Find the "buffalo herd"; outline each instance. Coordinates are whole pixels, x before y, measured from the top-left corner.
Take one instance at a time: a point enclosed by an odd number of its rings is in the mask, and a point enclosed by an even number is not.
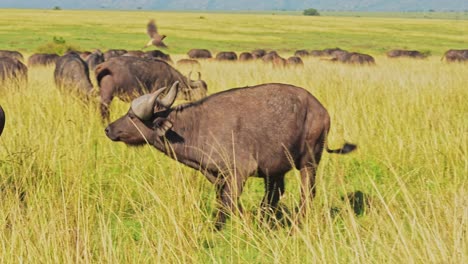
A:
[[[248,87],[234,88],[207,96],[208,88],[199,71],[196,79],[192,79],[192,74],[184,75],[176,67],[201,67],[200,61],[257,61],[278,68],[303,66],[305,57],[317,57],[326,61],[356,65],[375,65],[375,60],[371,55],[334,48],[320,50],[297,50],[293,56],[283,58],[278,52],[258,49],[247,52],[222,51],[213,56],[208,49],[190,49],[187,54],[188,58],[179,59],[174,66],[170,55],[158,50],[149,51],[114,49],[103,52],[98,50],[82,52],[70,51],[62,56],[55,54],[32,54],[26,63],[30,67],[55,65],[54,76],[55,84],[62,92],[76,94],[89,102],[94,93],[93,82],[97,84],[99,92],[100,112],[103,121],[109,121],[109,107],[114,97],[130,103],[128,113],[105,127],[105,134],[113,141],[119,141],[131,146],[136,146],[148,143],[166,155],[204,174],[208,180],[216,186],[218,209],[215,223],[216,229],[221,229],[230,213],[243,211],[238,202],[247,178],[255,175],[264,179],[265,192],[261,206],[262,212],[267,214],[276,212],[281,195],[285,192],[284,174],[293,168],[299,169],[301,176],[301,195],[299,211],[303,215],[315,193],[316,172],[324,150],[330,153],[345,154],[353,151],[357,146],[349,143],[338,149],[329,149],[326,139],[330,129],[330,116],[322,104],[305,89],[288,84],[270,83]],[[0,84],[14,80],[27,80],[28,68],[23,62],[23,55],[16,51],[0,50]],[[392,50],[386,53],[388,58],[406,58],[425,59],[427,54],[413,50]],[[442,59],[448,62],[468,62],[468,50],[451,50],[446,51]],[[154,21],[150,21],[146,29],[151,39],[148,45],[167,47],[162,41],[165,36],[159,35]],[[0,135],[5,125],[5,114],[0,105]],[[187,100],[184,104],[173,106],[176,99]]]

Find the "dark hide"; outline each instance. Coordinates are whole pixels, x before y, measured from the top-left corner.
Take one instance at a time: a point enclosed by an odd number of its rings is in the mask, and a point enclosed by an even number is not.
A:
[[[39,66],[47,66],[51,64],[55,64],[57,60],[60,56],[56,54],[32,54],[28,59],[28,67]]]
[[[294,56],[299,57],[306,57],[310,55],[310,53],[306,50],[297,50],[294,55]]]
[[[181,88],[180,99],[189,100],[199,99],[206,96],[207,87],[205,82],[201,80],[194,81],[190,80],[166,62],[158,59],[144,58],[122,56],[113,58],[99,65],[95,70],[95,75],[100,88],[101,106],[101,114],[104,119],[108,119],[109,115],[108,108],[114,96],[116,96],[124,101],[129,101],[139,96],[155,90],[169,85],[177,81],[181,82]]]
[[[330,60],[335,61],[336,61],[348,64],[367,64],[371,65],[376,63],[373,57],[369,55],[353,52],[342,52],[335,54],[335,56]]]
[[[259,59],[266,55],[266,51],[263,49],[257,49],[255,50],[254,50],[251,52],[253,56],[255,59]]]
[[[54,73],[54,78],[56,86],[61,89],[80,95],[88,96],[91,91],[92,91],[93,87],[89,77],[89,70],[88,66],[85,61],[82,60],[78,54],[71,54],[65,55],[59,58],[56,63]]]
[[[421,59],[426,58],[426,56],[420,52],[415,50],[392,50],[388,52],[387,53],[387,57],[392,58],[405,57],[410,58],[414,58]]]
[[[23,61],[24,59],[23,55],[19,52],[18,51],[0,50],[0,57],[8,57],[16,59],[20,61]]]
[[[251,53],[247,52],[242,52],[239,56],[239,61],[249,61],[254,59],[253,55]]]
[[[468,49],[462,50],[457,50],[451,49],[447,51],[446,51],[443,56],[442,59],[444,59],[444,57],[447,62],[459,62],[468,61]]]
[[[303,66],[304,64],[301,58],[296,56],[292,56],[287,59],[287,65],[292,66]]]
[[[219,52],[216,56],[216,60],[223,61],[227,60],[228,61],[234,61],[238,59],[236,53],[234,52]]]
[[[209,50],[205,49],[192,49],[187,53],[189,57],[189,58],[196,59],[205,59],[212,58],[212,56]]]
[[[141,120],[135,115],[136,111],[131,108],[128,113],[108,126],[104,131],[112,141],[121,141],[130,145],[142,145],[148,142],[163,153],[192,168],[201,171],[209,181],[216,185],[218,202],[220,206],[216,221],[216,227],[221,229],[225,222],[227,214],[238,209],[237,202],[247,178],[254,175],[264,178],[266,192],[262,204],[265,212],[274,212],[277,208],[280,197],[285,191],[284,175],[294,167],[301,171],[301,194],[300,213],[304,214],[316,192],[315,175],[324,149],[332,153],[345,154],[355,149],[355,145],[347,144],[340,150],[329,150],[325,142],[330,128],[330,118],[327,111],[316,98],[303,88],[285,84],[270,83],[251,87],[237,88],[214,94],[201,100],[176,107],[162,106],[158,98],[153,109],[153,102],[148,103],[150,115],[149,120]]]
[[[0,84],[3,84],[9,81],[27,81],[28,72],[28,68],[19,60],[11,57],[0,57]]]
[[[105,61],[104,56],[104,54],[99,50],[97,50],[95,51],[87,57],[86,62],[90,71],[94,71],[97,66]]]
[[[5,125],[6,117],[5,119],[5,114],[3,109],[0,105],[0,136],[2,133]]]
[[[123,55],[127,53],[127,51],[123,49],[110,49],[104,53],[104,60],[106,61],[114,57],[118,57]]]
[[[166,54],[163,52],[159,50],[155,50],[151,51],[147,51],[143,56],[145,58],[154,58],[162,60],[168,62],[172,63],[172,59],[171,59],[170,55]]]

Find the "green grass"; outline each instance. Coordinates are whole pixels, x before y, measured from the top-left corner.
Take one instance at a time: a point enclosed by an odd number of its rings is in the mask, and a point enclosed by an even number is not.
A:
[[[211,94],[230,88],[269,82],[285,82],[304,87],[317,97],[330,112],[332,124],[328,142],[332,148],[347,140],[359,145],[358,152],[344,156],[324,154],[318,173],[317,184],[318,194],[302,228],[290,235],[291,227],[265,228],[257,219],[257,209],[263,194],[263,181],[256,178],[249,179],[241,199],[247,213],[241,218],[234,215],[222,232],[212,232],[215,189],[201,174],[166,157],[150,146],[131,148],[106,138],[96,102],[86,104],[71,95],[60,93],[53,83],[53,67],[30,69],[27,87],[3,86],[0,90],[0,103],[6,112],[7,123],[0,142],[0,263],[59,263],[102,263],[353,263],[466,263],[468,249],[466,237],[467,217],[468,126],[467,83],[468,69],[466,64],[448,64],[435,57],[424,60],[393,60],[377,55],[375,67],[357,67],[313,59],[306,60],[304,69],[276,69],[260,63],[223,63],[211,61],[201,62],[201,71]],[[196,39],[195,30],[200,24],[182,23],[190,19],[175,13],[110,12],[97,12],[90,18],[88,12],[68,11],[50,16],[48,11],[25,11],[16,11],[16,17],[31,17],[13,26],[28,31],[37,30],[40,34],[23,34],[23,38],[42,37],[47,41],[56,35],[87,49],[98,42],[115,47],[137,48],[145,37],[141,25],[154,16],[171,37],[180,34],[180,42],[172,42],[175,50],[185,51],[187,36]],[[222,26],[217,33],[204,32],[199,43],[209,43],[209,48],[239,44],[239,50],[245,48],[242,43],[230,43],[228,31],[243,35],[243,27],[254,28],[247,18],[253,15],[231,15],[225,19],[231,30]],[[370,195],[371,208],[358,218],[340,197],[357,189]],[[340,26],[358,32],[362,28],[378,29],[377,22],[391,28],[391,23],[385,19],[346,18],[346,20],[334,19],[338,38]],[[299,174],[292,170],[286,177],[286,193],[280,202],[292,212],[299,202]],[[33,52],[37,43],[8,37],[20,33],[5,29],[6,21],[14,15],[0,15],[2,46],[11,41],[23,42],[25,52]],[[128,104],[115,99],[111,106],[111,120],[117,119],[127,111]],[[450,21],[410,20],[421,26],[435,23],[424,32],[438,36],[437,29]],[[278,49],[285,43],[268,41],[278,37],[259,30],[259,39]],[[467,36],[447,28],[445,43]],[[444,50],[443,45],[433,39],[423,44]],[[78,40],[94,33],[101,32],[98,39]],[[207,20],[214,19],[221,23],[223,17],[205,14]],[[96,24],[87,30],[76,25]],[[333,26],[332,19],[328,17],[329,31]],[[184,57],[175,52],[173,60]],[[63,15],[69,16],[66,21],[57,18]],[[385,41],[395,41],[390,34]],[[278,17],[279,21],[295,17]],[[341,211],[335,217],[333,208]],[[55,21],[39,23],[40,19]],[[46,24],[54,30],[44,30]],[[68,36],[65,27],[72,31]]]
[[[391,18],[385,17],[347,17],[329,16],[313,17],[248,13],[232,14],[216,13],[127,11],[104,11],[0,10],[0,49],[12,49],[30,53],[35,52],[37,47],[51,41],[55,37],[61,37],[71,44],[89,50],[96,48],[106,49],[111,48],[141,49],[147,41],[145,26],[150,18],[155,18],[161,33],[168,36],[166,41],[170,48],[168,52],[172,54],[185,54],[191,47],[207,48],[215,52],[223,50],[248,51],[257,48],[277,49],[286,52],[293,52],[298,49],[319,49],[335,47],[378,55],[390,49],[397,48],[415,49],[429,51],[436,56],[451,48],[465,48],[468,41],[468,20]]]

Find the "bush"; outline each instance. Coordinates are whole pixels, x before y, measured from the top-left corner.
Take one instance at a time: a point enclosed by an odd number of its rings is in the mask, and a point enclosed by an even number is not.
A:
[[[308,16],[320,16],[319,12],[316,9],[312,8],[308,8],[310,9],[306,9],[303,11],[303,15]]]
[[[53,10],[61,10],[61,7],[59,6],[55,6],[54,5]]]
[[[37,53],[53,53],[57,54],[62,55],[69,51],[75,50],[79,50],[79,47],[71,44],[67,44],[65,39],[61,38],[63,37],[58,37],[54,36],[52,40],[52,41],[38,47],[36,50]]]

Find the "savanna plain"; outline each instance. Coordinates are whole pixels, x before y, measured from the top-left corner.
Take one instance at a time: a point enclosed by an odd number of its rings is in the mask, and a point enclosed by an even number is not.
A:
[[[466,190],[468,169],[468,64],[441,61],[442,52],[451,48],[468,48],[468,20],[411,18],[321,16],[311,17],[264,14],[190,13],[175,12],[0,10],[0,49],[18,50],[27,56],[37,52],[55,37],[82,50],[118,48],[141,49],[146,42],[145,25],[149,19],[155,18],[161,33],[167,34],[168,52],[174,61],[184,57],[189,48],[208,48],[214,53],[221,50],[250,51],[256,48],[275,49],[286,58],[299,49],[341,48],[370,54],[377,60],[374,66],[343,65],[316,58],[304,58],[304,67],[275,68],[257,61],[248,63],[201,61],[200,71],[210,94],[236,87],[272,82],[288,83],[305,88],[318,98],[330,113],[332,123],[328,143],[332,148],[348,141],[358,144],[358,150],[345,156],[324,155],[317,174],[317,195],[300,228],[286,221],[267,226],[259,220],[259,204],[264,194],[263,179],[249,178],[240,200],[245,210],[243,216],[233,215],[222,232],[213,231],[212,214],[216,206],[214,187],[199,173],[165,156],[150,146],[134,148],[111,141],[106,137],[96,101],[86,102],[58,90],[53,81],[53,67],[30,68],[28,84],[0,86],[0,102],[6,113],[6,127],[0,139],[0,263],[344,263],[467,263],[468,194]],[[295,209],[299,202],[300,180],[298,171],[293,170],[286,175],[286,191],[281,200],[286,220],[296,218]],[[417,49],[433,54],[424,60],[388,59],[383,52],[393,48]],[[349,192],[364,192],[369,206],[358,216],[344,198]],[[115,99],[111,106],[111,121],[128,111],[129,104]],[[193,69],[179,68],[184,75]]]

